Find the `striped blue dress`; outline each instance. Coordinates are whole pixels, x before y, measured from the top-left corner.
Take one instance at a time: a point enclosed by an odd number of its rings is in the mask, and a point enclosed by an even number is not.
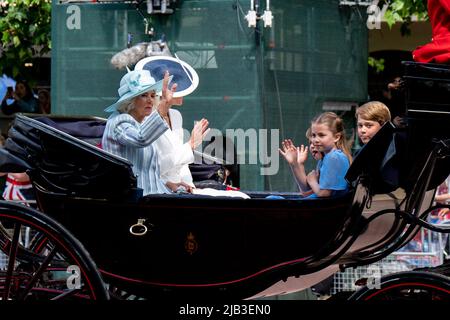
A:
[[[155,149],[153,142],[159,138],[168,128],[167,124],[156,111],[145,118],[142,123],[137,122],[132,116],[126,113],[122,113],[114,112],[108,119],[102,139],[102,148],[106,151],[119,156],[128,160],[133,164],[132,170],[137,177],[137,183],[138,187],[143,189],[143,194],[167,193],[171,193],[160,177],[160,172],[158,154]]]

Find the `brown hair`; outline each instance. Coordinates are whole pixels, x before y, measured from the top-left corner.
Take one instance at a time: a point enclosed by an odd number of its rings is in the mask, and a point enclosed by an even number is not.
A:
[[[371,101],[364,104],[356,109],[355,117],[358,118],[358,116],[366,120],[378,122],[380,125],[384,125],[384,123],[391,120],[391,116],[390,112],[388,108],[384,103],[377,101]]]
[[[311,127],[309,127],[305,133],[305,135],[308,140],[308,143],[311,139]]]
[[[350,145],[346,137],[344,125],[343,120],[333,112],[325,112],[315,117],[311,122],[313,124],[322,124],[326,125],[333,134],[338,134],[340,135],[339,139],[336,143],[336,147],[341,150],[342,150],[349,160],[350,164],[352,161],[352,157],[350,149]]]

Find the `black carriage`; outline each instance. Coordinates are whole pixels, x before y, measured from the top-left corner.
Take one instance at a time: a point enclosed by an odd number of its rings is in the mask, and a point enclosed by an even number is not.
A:
[[[0,247],[7,257],[0,279],[2,299],[23,299],[62,298],[97,299],[137,297],[172,297],[181,296],[251,298],[288,292],[307,288],[341,269],[376,262],[404,245],[423,227],[442,232],[449,230],[425,223],[425,218],[435,207],[431,206],[436,186],[450,174],[450,102],[450,67],[407,63],[405,76],[407,99],[406,109],[407,126],[401,129],[388,122],[356,157],[346,176],[353,189],[346,195],[323,199],[299,200],[293,198],[291,193],[282,193],[284,200],[266,200],[267,192],[247,192],[251,199],[215,197],[180,194],[142,196],[129,162],[102,150],[97,145],[105,123],[101,119],[17,116],[0,157],[0,172],[28,172],[37,194],[38,210],[4,201],[0,203]],[[432,270],[402,273],[381,279],[381,289],[367,287],[353,295],[352,299],[374,299],[407,296],[446,299],[450,298],[450,279],[446,265]],[[404,190],[404,197],[399,201],[377,202],[377,196],[399,189]],[[30,240],[24,241],[22,235],[27,232]]]

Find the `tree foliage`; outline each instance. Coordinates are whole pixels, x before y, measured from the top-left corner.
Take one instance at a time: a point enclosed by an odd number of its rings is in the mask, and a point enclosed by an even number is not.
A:
[[[9,71],[14,78],[22,73],[26,75],[25,63],[31,62],[33,58],[41,56],[50,51],[51,47],[50,30],[51,32],[51,0],[0,0],[0,34],[1,38],[0,47],[0,72]]]
[[[384,0],[379,2],[379,6],[380,5],[388,4],[388,8],[385,14],[384,18],[387,23],[390,27],[397,22],[401,22],[402,24],[401,31],[403,35],[410,34],[409,26],[412,22],[412,18],[415,17],[419,20],[428,20],[427,4],[427,0]]]

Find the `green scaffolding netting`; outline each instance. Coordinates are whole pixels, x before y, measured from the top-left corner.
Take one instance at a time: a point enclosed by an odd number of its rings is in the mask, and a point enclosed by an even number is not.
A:
[[[277,146],[281,139],[292,138],[297,144],[306,143],[305,134],[311,118],[325,109],[335,111],[344,117],[350,134],[354,124],[354,110],[349,110],[347,106],[367,99],[367,33],[365,8],[339,6],[339,0],[279,0],[270,2],[274,18],[272,28],[264,28],[263,21],[259,21],[257,28],[249,27],[244,17],[249,9],[250,1],[222,0],[184,0],[175,2],[174,13],[169,15],[147,15],[144,2],[138,11],[134,3],[120,1],[103,3],[75,2],[65,3],[53,0],[52,17],[52,111],[57,114],[108,116],[102,110],[116,100],[118,82],[126,70],[116,70],[109,62],[114,54],[126,48],[128,33],[133,35],[133,44],[159,39],[164,34],[171,51],[193,66],[199,74],[200,84],[196,91],[184,99],[184,104],[177,109],[182,113],[186,130],[192,130],[194,121],[206,116],[211,126],[225,134],[227,129],[246,136],[245,145],[237,147],[237,155],[240,162],[240,189],[292,191],[296,188],[289,169],[279,156]],[[148,19],[155,32],[153,39],[145,33],[144,18]],[[334,102],[344,102],[344,109]],[[308,169],[315,165],[309,160]],[[262,174],[265,166],[269,175]],[[263,9],[265,2],[259,1]]]

